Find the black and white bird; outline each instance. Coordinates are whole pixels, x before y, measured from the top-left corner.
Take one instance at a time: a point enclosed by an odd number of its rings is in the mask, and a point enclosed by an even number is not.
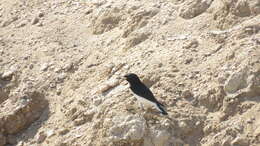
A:
[[[152,92],[151,92],[149,88],[144,85],[136,74],[132,73],[129,73],[124,76],[127,81],[129,82],[130,86],[130,88],[139,102],[142,109],[144,109],[144,106],[148,108],[153,107],[154,107],[164,115],[168,115],[168,114],[165,110],[163,105],[159,102],[157,100],[154,96]]]

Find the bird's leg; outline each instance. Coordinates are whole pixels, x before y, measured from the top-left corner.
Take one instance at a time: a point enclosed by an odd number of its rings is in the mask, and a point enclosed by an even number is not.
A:
[[[140,101],[139,104],[139,105],[142,110],[145,110],[143,105]]]

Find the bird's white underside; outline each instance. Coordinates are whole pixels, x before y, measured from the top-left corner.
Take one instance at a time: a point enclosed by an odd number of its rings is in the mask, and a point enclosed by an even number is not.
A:
[[[158,110],[160,111],[160,110],[155,103],[150,101],[135,94],[134,95],[135,97],[138,101],[140,103],[144,106],[146,107],[144,108],[149,108],[154,107]]]

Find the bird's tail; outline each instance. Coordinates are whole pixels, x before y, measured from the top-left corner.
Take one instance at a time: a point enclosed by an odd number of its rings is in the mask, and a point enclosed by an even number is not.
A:
[[[156,107],[163,115],[168,115],[168,114],[165,110],[163,105],[159,103],[158,104],[157,102]]]

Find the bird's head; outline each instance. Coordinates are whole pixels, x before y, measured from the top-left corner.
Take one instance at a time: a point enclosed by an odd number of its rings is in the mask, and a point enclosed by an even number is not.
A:
[[[136,74],[132,73],[127,73],[129,74],[124,75],[124,78],[130,83],[140,82],[140,80],[138,76]]]

